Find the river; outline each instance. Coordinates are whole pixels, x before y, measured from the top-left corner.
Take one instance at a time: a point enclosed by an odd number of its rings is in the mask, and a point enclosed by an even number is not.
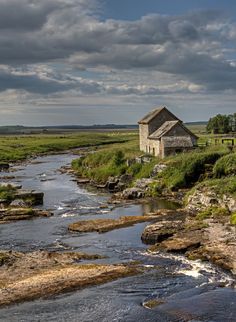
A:
[[[99,260],[95,262],[117,263],[135,260],[139,261],[149,269],[142,275],[121,279],[113,282],[62,295],[47,299],[28,302],[6,308],[0,310],[0,321],[25,321],[29,322],[38,321],[77,321],[81,322],[104,321],[142,321],[179,322],[186,321],[231,322],[236,321],[236,291],[231,287],[232,281],[231,275],[210,264],[197,261],[188,261],[183,256],[166,255],[159,253],[150,255],[146,250],[147,246],[142,243],[140,237],[143,230],[147,223],[143,223],[130,227],[116,230],[102,234],[92,233],[82,234],[69,232],[67,228],[69,224],[79,220],[84,220],[94,218],[117,218],[123,215],[140,215],[148,211],[165,207],[174,208],[175,204],[158,200],[154,203],[142,205],[133,205],[118,207],[109,206],[104,208],[109,196],[105,193],[99,193],[92,189],[88,190],[78,186],[71,176],[67,174],[63,174],[58,170],[63,166],[68,165],[75,156],[69,153],[49,156],[39,157],[31,162],[14,168],[14,182],[20,183],[23,187],[43,191],[45,195],[43,208],[50,209],[54,212],[54,216],[47,218],[40,218],[29,221],[21,221],[0,226],[0,249],[11,249],[19,251],[30,251],[42,249],[64,251],[72,250],[104,255],[108,258]],[[152,309],[145,308],[145,302],[155,298],[164,299],[164,304]],[[230,287],[221,287],[222,282]]]

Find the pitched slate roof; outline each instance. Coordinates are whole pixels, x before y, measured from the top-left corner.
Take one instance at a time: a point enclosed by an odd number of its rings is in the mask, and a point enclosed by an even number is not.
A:
[[[161,137],[172,129],[176,124],[180,123],[180,121],[178,120],[174,121],[167,121],[162,124],[160,128],[159,128],[148,137],[151,139],[157,139],[161,138]]]
[[[164,147],[169,148],[176,147],[174,148],[193,147],[193,143],[190,136],[179,136],[175,137],[171,136],[164,136],[166,137],[162,137],[161,139],[163,143]]]
[[[141,124],[147,124],[160,113],[165,110],[166,111],[175,119],[178,120],[178,118],[173,114],[165,107],[163,106],[164,107],[160,107],[153,110],[143,117],[138,123]]]

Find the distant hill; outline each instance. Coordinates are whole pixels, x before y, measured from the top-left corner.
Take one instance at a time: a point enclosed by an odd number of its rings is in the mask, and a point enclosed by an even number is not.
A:
[[[198,121],[194,122],[186,122],[185,124],[186,126],[191,125],[207,125],[208,122],[206,121]]]
[[[45,126],[33,127],[17,125],[11,126],[0,126],[0,134],[4,135],[5,134],[21,134],[44,133],[57,133],[74,131],[78,131],[82,130],[87,131],[91,130],[91,131],[95,130],[99,131],[106,130],[134,130],[138,129],[138,124],[119,125],[117,124],[107,124],[103,125],[97,124],[92,125],[67,125],[49,126]],[[206,121],[198,121],[196,122],[186,122],[185,125],[191,129],[203,131],[207,123]]]
[[[15,126],[0,126],[0,134],[22,134],[43,133],[51,133],[66,132],[84,130],[84,131],[93,130],[126,130],[131,129],[129,130],[134,130],[138,128],[138,125],[130,124],[132,125],[121,125],[111,124],[99,125],[95,124],[95,125],[88,126],[78,125],[68,125],[48,126],[30,127],[17,125]]]

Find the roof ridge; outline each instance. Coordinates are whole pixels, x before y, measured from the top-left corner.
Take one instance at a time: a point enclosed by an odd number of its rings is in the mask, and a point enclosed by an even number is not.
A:
[[[152,110],[143,117],[138,123],[140,124],[144,123],[142,124],[147,124],[156,116],[162,111],[164,110],[164,109],[170,113],[168,109],[164,106],[161,106]]]

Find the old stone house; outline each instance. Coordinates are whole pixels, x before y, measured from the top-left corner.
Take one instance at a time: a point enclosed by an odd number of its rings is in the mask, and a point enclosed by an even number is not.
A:
[[[162,158],[171,154],[174,154],[192,149],[197,143],[197,136],[184,126],[182,121],[180,120],[165,107],[161,107],[152,111],[142,118],[139,122],[140,150],[153,155],[158,156]]]

